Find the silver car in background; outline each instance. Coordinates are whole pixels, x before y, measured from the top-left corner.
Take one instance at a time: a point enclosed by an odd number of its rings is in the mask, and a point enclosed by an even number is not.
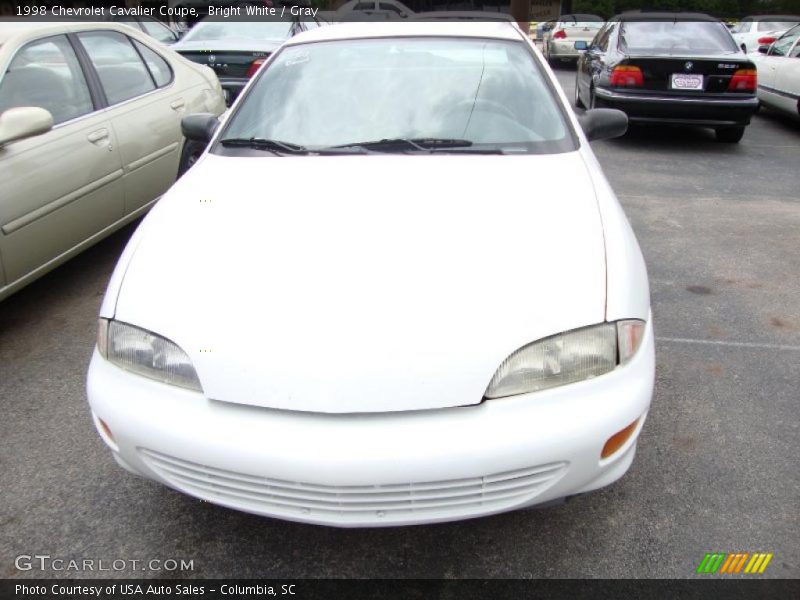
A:
[[[546,60],[553,66],[562,61],[577,61],[582,51],[575,48],[575,42],[581,41],[589,44],[605,23],[604,19],[596,15],[586,14],[570,14],[561,16],[544,34],[542,51]]]
[[[225,107],[219,82],[211,69],[192,64],[142,32],[123,24],[67,22],[53,23],[20,20],[0,23],[0,236],[0,300],[146,212],[174,182],[185,154],[180,125],[183,114],[201,111],[219,115]]]

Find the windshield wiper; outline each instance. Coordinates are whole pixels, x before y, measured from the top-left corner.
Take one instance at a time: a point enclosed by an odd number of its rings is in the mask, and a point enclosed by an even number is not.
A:
[[[349,143],[331,147],[337,149],[359,147],[369,150],[390,152],[395,151],[409,150],[423,152],[430,152],[455,148],[464,148],[472,146],[473,142],[463,139],[441,138],[395,138],[386,139]]]
[[[310,152],[305,147],[287,142],[261,138],[252,137],[250,138],[229,138],[220,140],[221,144],[226,147],[242,147],[275,152],[277,153],[300,154],[306,154]]]
[[[292,143],[268,139],[251,137],[253,138],[228,138],[219,141],[224,147],[236,147],[251,148],[259,150],[270,151],[278,154],[311,155],[354,154],[367,152],[363,148],[354,146],[351,148],[343,147],[318,148],[310,148]]]

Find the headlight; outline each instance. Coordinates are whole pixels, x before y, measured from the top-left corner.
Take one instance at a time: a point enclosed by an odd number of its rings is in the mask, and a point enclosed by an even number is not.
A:
[[[538,391],[584,380],[606,373],[628,360],[637,350],[643,338],[644,321],[628,320],[615,323],[606,323],[561,333],[527,345],[514,352],[497,369],[485,393],[486,398],[497,398]]]
[[[112,320],[100,319],[98,331],[98,349],[101,355],[112,363],[128,371],[162,382],[201,392],[202,388],[194,368],[187,354],[174,343],[162,337],[142,329],[123,323]]]

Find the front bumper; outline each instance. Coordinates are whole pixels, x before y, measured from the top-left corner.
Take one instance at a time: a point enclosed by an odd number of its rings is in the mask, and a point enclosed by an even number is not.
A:
[[[653,94],[624,92],[598,87],[595,91],[596,96],[595,107],[616,108],[626,113],[631,122],[641,122],[718,127],[747,125],[758,107],[758,100],[753,96],[738,98],[720,98],[673,96]]]
[[[654,380],[654,346],[652,326],[649,321],[642,346],[636,356],[624,366],[598,378],[538,393],[484,402],[475,406],[403,413],[349,414],[299,413],[229,404],[133,375],[108,363],[95,352],[88,374],[88,396],[98,431],[123,467],[196,497],[235,509],[289,520],[346,527],[404,525],[472,518],[540,504],[608,485],[623,475],[633,460],[637,439],[650,404]],[[608,438],[639,418],[634,434],[615,454],[601,460],[601,449]],[[110,427],[112,440],[99,424],[98,417]]]

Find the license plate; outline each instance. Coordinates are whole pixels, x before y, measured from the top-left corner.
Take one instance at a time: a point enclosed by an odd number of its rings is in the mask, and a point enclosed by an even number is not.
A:
[[[671,89],[676,90],[703,90],[703,75],[699,74],[672,74],[671,79]]]

